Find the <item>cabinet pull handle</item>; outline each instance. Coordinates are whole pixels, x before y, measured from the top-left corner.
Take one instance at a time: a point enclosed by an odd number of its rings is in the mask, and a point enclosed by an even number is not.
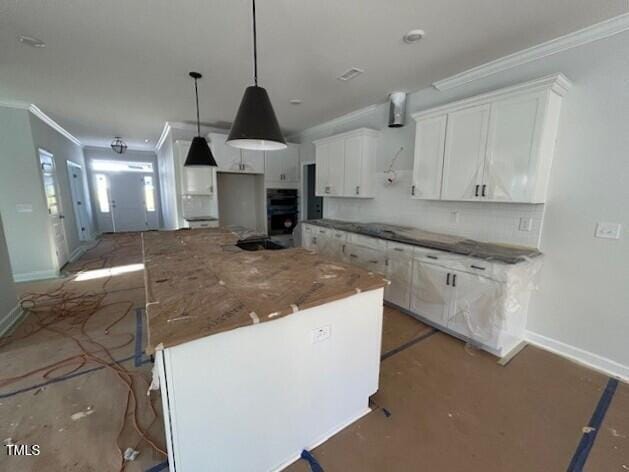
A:
[[[344,243],[342,246],[342,253],[345,253],[345,249],[346,245]]]
[[[478,197],[479,195],[479,187],[481,187],[477,184],[475,187],[475,196]]]
[[[453,274],[452,285],[454,287],[456,287],[456,274]]]
[[[430,259],[438,260],[438,257],[436,256],[430,255],[425,256]]]
[[[356,195],[359,195],[360,193],[360,186],[356,186]]]
[[[393,249],[396,251],[402,252],[405,250],[401,248],[397,248],[397,247]]]
[[[474,265],[469,266],[474,269],[483,270],[484,270],[487,268]]]
[[[377,264],[379,262],[376,260],[370,260],[369,262],[373,264]]]
[[[482,187],[482,194],[481,192],[482,197],[485,197],[486,195],[486,184],[483,184]]]
[[[359,257],[358,256],[354,254],[350,254],[350,257],[355,258]]]
[[[450,273],[447,273],[446,285],[449,285],[450,283]]]
[[[414,196],[415,196],[415,190],[416,186],[414,185],[412,185],[411,190],[411,195]]]

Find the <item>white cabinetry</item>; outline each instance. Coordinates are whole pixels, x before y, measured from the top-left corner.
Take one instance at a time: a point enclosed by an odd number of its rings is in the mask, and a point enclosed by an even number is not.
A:
[[[286,149],[275,151],[265,153],[265,181],[274,184],[296,184],[299,180],[299,144],[288,143]]]
[[[229,145],[226,141],[228,135],[216,133],[210,133],[209,136],[211,150],[218,165],[218,170],[228,172],[256,173],[260,174],[264,173],[264,151],[242,150]]]
[[[377,147],[378,132],[367,128],[360,129],[314,141],[316,148],[316,196],[352,197],[359,198],[373,198],[373,183],[375,176],[375,158]]]
[[[477,343],[490,352],[498,356],[504,356],[523,340],[530,292],[527,281],[531,276],[531,267],[524,263],[512,265],[491,262],[429,249],[308,224],[302,224],[302,247],[318,251],[322,256],[352,264],[374,272],[385,274],[390,283],[385,289],[385,300],[412,313],[452,334]]]
[[[529,203],[545,203],[562,98],[570,86],[569,80],[559,74],[481,95],[415,114],[416,130],[413,182],[410,196],[417,198],[468,201],[470,200]]]
[[[180,180],[181,195],[204,195],[211,196],[215,194],[216,184],[216,173],[215,168],[202,166],[185,167],[184,165],[191,142],[178,140],[175,144],[178,168],[178,172]]]

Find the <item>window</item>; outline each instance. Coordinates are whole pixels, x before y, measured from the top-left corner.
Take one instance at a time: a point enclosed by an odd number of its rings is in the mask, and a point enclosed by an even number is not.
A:
[[[152,163],[146,162],[117,161],[105,160],[92,160],[91,166],[94,171],[109,172],[136,172],[153,173],[153,167]]]
[[[102,174],[96,174],[96,188],[97,196],[99,207],[100,213],[109,213],[110,209],[108,191],[108,181],[106,176]]]
[[[153,181],[153,176],[144,176],[144,191],[146,211],[149,212],[155,212],[155,201]]]

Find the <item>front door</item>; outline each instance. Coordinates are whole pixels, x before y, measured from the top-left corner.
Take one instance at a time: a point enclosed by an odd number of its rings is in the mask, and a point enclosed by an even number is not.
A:
[[[55,165],[52,154],[40,149],[39,156],[47,208],[52,231],[53,244],[58,268],[60,268],[68,262],[69,257],[64,224],[64,217],[58,190]]]
[[[89,239],[89,217],[86,206],[87,204],[85,197],[83,171],[81,166],[70,161],[67,162],[70,184],[70,188],[77,222],[77,226],[79,233],[79,239],[83,241]]]
[[[110,187],[111,203],[114,225],[114,231],[119,232],[144,231],[149,229],[145,208],[144,189],[145,186],[144,175],[137,173],[129,172],[110,175]]]

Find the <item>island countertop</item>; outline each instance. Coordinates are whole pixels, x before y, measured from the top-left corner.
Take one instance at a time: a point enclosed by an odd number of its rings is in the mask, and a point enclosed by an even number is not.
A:
[[[145,278],[148,334],[147,351],[152,354],[156,349],[168,347],[237,328],[275,320],[302,310],[351,296],[357,293],[384,287],[388,282],[381,276],[353,266],[326,259],[304,249],[293,249],[246,252],[235,246],[242,236],[226,227],[190,230],[147,232],[142,235]]]

